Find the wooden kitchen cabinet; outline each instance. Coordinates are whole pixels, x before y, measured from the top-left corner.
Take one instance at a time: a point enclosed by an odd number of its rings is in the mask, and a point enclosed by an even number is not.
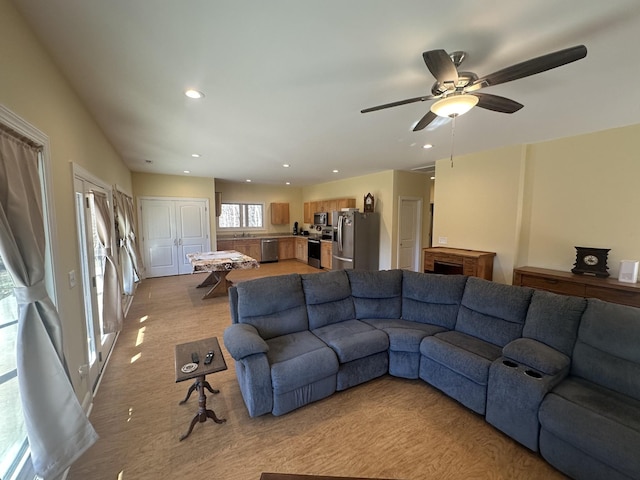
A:
[[[355,198],[339,198],[337,199],[331,199],[308,202],[304,202],[303,209],[303,222],[309,224],[313,224],[313,214],[317,212],[328,212],[328,222],[332,224],[332,215],[333,211],[339,211],[344,208],[355,208],[356,202]]]
[[[308,240],[304,237],[295,237],[295,258],[300,261],[304,263],[308,263]]]
[[[270,203],[271,215],[271,224],[276,225],[290,224],[289,207],[289,203]]]
[[[442,247],[423,248],[423,267],[425,272],[432,273],[454,273],[478,277],[488,280],[492,280],[494,252],[489,252],[461,249]]]
[[[222,240],[218,239],[217,242],[217,250],[219,251],[234,250],[234,241],[232,240]]]
[[[295,239],[291,237],[278,238],[278,252],[279,260],[284,260],[291,259],[295,258]]]
[[[261,262],[261,243],[260,239],[242,238],[230,239],[217,240],[217,251],[230,250],[234,250],[251,257]]]
[[[638,307],[640,307],[640,284],[620,282],[611,278],[599,278],[587,275],[579,275],[566,271],[561,271],[527,266],[514,269],[513,285],[525,286],[566,295],[581,296],[587,298],[597,298],[605,301]]]
[[[309,224],[313,223],[313,212],[311,212],[311,202],[304,202],[303,207],[303,223],[305,223]]]
[[[331,270],[332,268],[332,242],[328,241],[321,241],[321,268]]]

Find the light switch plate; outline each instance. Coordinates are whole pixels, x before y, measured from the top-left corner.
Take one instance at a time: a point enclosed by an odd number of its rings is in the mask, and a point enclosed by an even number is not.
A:
[[[438,239],[438,243],[442,245],[446,245],[448,242],[448,237],[444,236],[440,236]]]
[[[75,271],[73,270],[72,270],[68,272],[69,286],[71,288],[75,287],[76,283]]]

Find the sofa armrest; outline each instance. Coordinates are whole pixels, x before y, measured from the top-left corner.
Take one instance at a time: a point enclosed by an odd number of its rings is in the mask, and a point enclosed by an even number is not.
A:
[[[226,328],[223,335],[224,344],[229,353],[236,361],[255,354],[266,353],[269,349],[268,345],[259,335],[256,328],[251,325],[250,324],[233,324]]]
[[[519,338],[507,344],[503,349],[503,356],[518,363],[523,364],[545,374],[553,376],[564,370],[566,371],[570,364],[570,358],[562,353],[542,343],[532,339],[526,338]]]

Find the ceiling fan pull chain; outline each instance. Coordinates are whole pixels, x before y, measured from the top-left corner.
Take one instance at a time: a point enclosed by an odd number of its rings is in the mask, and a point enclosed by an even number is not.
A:
[[[452,119],[451,140],[451,149],[450,158],[451,168],[453,168],[453,164],[454,144],[454,138],[455,128],[456,116],[453,116]]]

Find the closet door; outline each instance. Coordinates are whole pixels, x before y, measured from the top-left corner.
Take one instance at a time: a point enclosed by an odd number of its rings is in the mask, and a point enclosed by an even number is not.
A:
[[[210,250],[209,236],[208,199],[169,199],[157,198],[142,198],[140,201],[143,230],[143,240],[145,261],[147,277],[156,277],[191,273],[192,269],[186,257],[187,253],[206,251]]]
[[[208,211],[205,203],[201,200],[193,201],[177,201],[175,205],[176,209],[176,220],[178,240],[178,274],[192,273],[192,267],[186,256],[187,253],[206,252],[210,250],[208,228],[209,230]]]

